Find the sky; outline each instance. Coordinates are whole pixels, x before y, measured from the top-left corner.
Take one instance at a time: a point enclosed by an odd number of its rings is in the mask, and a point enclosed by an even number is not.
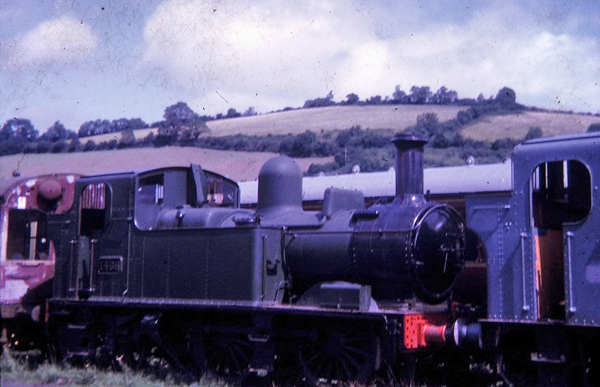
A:
[[[0,0],[0,124],[13,117],[30,119],[40,133],[58,120],[73,131],[86,121],[99,119],[140,118],[149,123],[161,120],[166,107],[183,100],[200,115],[213,115],[234,108],[243,113],[251,105],[259,113],[300,106],[308,99],[325,96],[332,90],[335,101],[341,101],[354,92],[363,100],[375,95],[391,96],[397,84],[407,93],[412,86],[429,86],[434,91],[443,86],[458,92],[460,98],[475,98],[480,94],[493,97],[504,85],[516,90],[518,103],[545,108],[600,113],[600,0],[487,1],[483,0],[377,1],[326,0],[274,1],[111,0],[101,1],[58,0]]]

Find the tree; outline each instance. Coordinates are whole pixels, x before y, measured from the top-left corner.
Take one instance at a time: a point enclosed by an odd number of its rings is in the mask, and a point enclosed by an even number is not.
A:
[[[116,148],[118,144],[118,141],[115,139],[113,139],[107,142],[107,149],[111,150]]]
[[[429,86],[421,86],[423,87],[415,86],[411,86],[410,92],[409,99],[411,103],[416,104],[425,104],[429,102],[432,96]]]
[[[435,134],[437,125],[438,125],[439,121],[437,114],[431,112],[421,114],[417,118],[417,122],[413,130],[418,134],[422,134],[430,137]]]
[[[227,110],[226,118],[234,118],[241,117],[242,115],[241,113],[237,112],[235,108],[231,108]]]
[[[456,91],[447,89],[445,86],[442,86],[432,97],[433,102],[437,104],[448,104],[453,103],[458,99],[458,95]]]
[[[588,133],[595,132],[600,132],[600,123],[593,123],[589,125],[587,131]]]
[[[161,146],[170,144],[177,140],[184,140],[185,141],[196,140],[201,133],[210,132],[203,119],[183,102],[177,103],[166,108],[163,116],[165,120],[160,124],[155,141],[156,145]],[[184,138],[180,138],[180,131],[190,131],[181,135]]]
[[[121,149],[122,148],[127,148],[133,146],[135,143],[135,136],[132,129],[128,129],[128,130],[123,131],[122,130],[120,139],[117,145],[117,148]]]
[[[96,143],[92,140],[88,140],[85,144],[83,148],[84,153],[85,152],[89,151],[93,151],[96,147]]]
[[[254,107],[249,107],[243,114],[243,116],[253,116],[257,115],[257,114]]]
[[[54,142],[51,148],[51,153],[60,153],[67,148],[67,143],[64,141],[57,141],[59,142]]]
[[[308,157],[312,155],[313,151],[316,141],[316,134],[310,131],[305,132],[300,134],[281,143],[280,152],[285,154],[291,157]]]
[[[365,104],[370,105],[381,105],[382,103],[382,98],[380,95],[376,95],[369,98],[365,101]]]
[[[66,139],[68,136],[68,131],[60,121],[56,121],[52,126],[47,129],[47,131],[40,137],[44,140],[50,141],[54,143],[60,140]]]
[[[93,123],[93,121],[88,121],[83,123],[80,127],[78,131],[78,137],[80,138],[87,137],[92,135]]]
[[[426,128],[433,128],[439,121],[437,114],[432,112],[427,112],[429,113],[424,113],[417,116],[417,126],[420,126]]]
[[[110,133],[114,131],[114,125],[110,121],[106,120],[96,119],[98,120],[84,122],[80,127],[78,134],[80,138],[90,136],[94,136],[94,135]]]
[[[392,95],[392,100],[396,103],[403,104],[407,102],[407,95],[402,89],[401,91],[400,85],[396,85],[395,90]]]
[[[330,106],[335,104],[333,101],[333,95],[332,91],[330,91],[325,98],[318,98],[311,100],[309,100],[305,101],[303,108],[308,108],[321,107]]]
[[[506,107],[508,107],[516,104],[516,95],[515,91],[507,87],[502,87],[504,88],[500,89],[496,97],[496,101],[500,103],[502,105]]]
[[[174,123],[179,123],[188,122],[194,120],[199,116],[184,102],[181,101],[177,103],[166,108],[165,109],[163,117],[167,123],[173,124]]]
[[[351,93],[346,96],[346,101],[343,103],[346,105],[353,105],[359,102],[359,100],[360,100],[358,95],[354,93]]]
[[[33,142],[37,139],[38,133],[29,120],[25,119],[14,118],[7,121],[0,130],[0,155],[19,153],[24,150],[25,146]]]
[[[43,140],[41,140],[36,142],[36,153],[48,153],[52,147],[53,143],[49,141]]]
[[[543,136],[543,132],[541,128],[538,126],[534,126],[536,127],[530,127],[527,133],[524,138],[524,140],[529,140],[539,138]]]
[[[76,139],[72,139],[67,148],[67,152],[72,153],[80,149],[77,148],[80,148],[81,144],[79,140],[80,139],[74,138]]]
[[[14,118],[9,120],[5,123],[0,131],[0,141],[7,140],[13,137],[18,137],[22,139],[27,142],[31,142],[37,139],[38,135],[38,131],[34,127],[29,119]]]
[[[150,126],[140,118],[131,118],[133,119],[129,119],[128,126],[129,129],[140,129],[147,128]]]
[[[155,136],[153,132],[149,132],[147,136],[141,141],[141,145],[144,147],[148,147],[153,145],[154,144]]]

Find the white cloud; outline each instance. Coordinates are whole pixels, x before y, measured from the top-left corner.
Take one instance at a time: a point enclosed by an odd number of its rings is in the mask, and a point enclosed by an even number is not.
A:
[[[152,77],[159,73],[169,86],[210,114],[234,107],[241,109],[251,105],[263,111],[301,105],[305,99],[326,95],[332,89],[337,100],[354,91],[364,100],[373,95],[390,95],[397,83],[407,92],[412,85],[429,85],[434,91],[442,86],[457,90],[462,97],[475,97],[480,93],[493,96],[503,85],[515,89],[519,102],[547,107],[600,111],[600,105],[586,105],[583,101],[600,101],[599,86],[592,81],[599,78],[599,44],[593,38],[577,36],[568,31],[559,33],[551,31],[534,15],[522,12],[518,3],[494,4],[473,13],[464,25],[426,19],[427,13],[412,4],[392,7],[396,13],[381,18],[381,10],[369,12],[370,3],[323,1],[284,3],[274,1],[254,2],[202,2],[169,0],[159,6],[146,23],[144,34],[145,52],[141,69]],[[386,22],[398,26],[397,32],[387,28],[382,39],[382,25]]]
[[[34,29],[29,31],[17,40],[16,46],[12,52],[12,61],[14,65],[41,65],[57,63],[66,64],[77,62],[92,56],[97,47],[97,39],[90,27],[80,21],[68,16],[43,22]]]
[[[329,89],[334,89],[338,80],[338,67],[347,60],[357,42],[371,38],[373,34],[359,14],[347,11],[335,3],[320,2],[308,3],[298,2],[297,6],[281,5],[277,2],[246,5],[242,2],[209,4],[169,1],[158,8],[147,23],[144,36],[147,48],[144,58],[146,66],[153,69],[161,68],[180,88],[213,94],[216,89],[221,93],[259,95],[267,99],[277,96],[283,101],[293,99],[298,95],[309,96],[326,95]]]

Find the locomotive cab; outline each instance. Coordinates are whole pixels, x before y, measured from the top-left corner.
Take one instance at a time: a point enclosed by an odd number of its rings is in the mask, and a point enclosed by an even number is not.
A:
[[[593,209],[593,205],[597,200],[594,179],[598,174],[596,144],[598,135],[588,135],[532,140],[516,147],[513,156],[514,193],[508,197],[480,198],[482,213],[487,213],[488,217],[480,217],[475,224],[484,237],[490,260],[488,264],[489,290],[488,308],[490,317],[515,320],[559,320],[579,324],[598,320],[597,307],[583,301],[600,290],[600,281],[596,281],[597,252],[594,246],[595,236],[594,226],[598,215]],[[498,224],[498,218],[504,226],[488,231],[490,225]],[[503,263],[511,267],[510,272],[503,268]]]
[[[29,349],[41,344],[43,328],[41,324],[46,300],[52,295],[52,290],[55,267],[55,248],[49,237],[50,215],[61,214],[69,210],[72,204],[74,180],[76,176],[57,174],[13,180],[0,198],[2,206],[0,212],[0,315],[3,328],[2,341],[17,349]]]

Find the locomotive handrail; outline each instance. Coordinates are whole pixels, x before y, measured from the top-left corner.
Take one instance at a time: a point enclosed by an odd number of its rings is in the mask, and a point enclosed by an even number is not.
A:
[[[76,291],[76,284],[77,280],[75,280],[75,285],[73,279],[74,262],[75,258],[74,253],[75,247],[74,247],[78,242],[75,240],[70,240],[69,244],[70,244],[69,266],[69,291],[72,292]]]
[[[87,289],[91,292],[95,291],[94,284],[94,267],[96,252],[96,247],[98,240],[96,239],[91,239],[90,242],[90,258],[89,279],[89,288]]]
[[[494,210],[501,209],[507,211],[511,209],[511,205],[507,204],[503,205],[486,205],[472,206],[471,212],[472,211],[473,212],[487,210]]]
[[[523,302],[522,310],[527,313],[531,309],[527,302],[527,296],[526,291],[527,287],[526,264],[526,243],[527,235],[524,231],[520,235],[521,252],[522,260],[522,304]]]
[[[568,291],[569,295],[568,296],[569,306],[568,311],[571,315],[576,313],[577,309],[574,303],[573,292],[572,263],[572,238],[575,236],[573,231],[566,232],[567,247],[567,251],[566,253],[567,257],[568,279],[569,284]]]

